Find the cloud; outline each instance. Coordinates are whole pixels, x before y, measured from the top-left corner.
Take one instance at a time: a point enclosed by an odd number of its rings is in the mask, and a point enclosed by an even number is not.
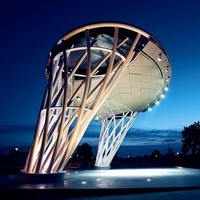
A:
[[[32,132],[30,133],[34,133],[35,127],[35,125],[0,125],[0,134],[17,134],[28,133]]]
[[[124,141],[122,143],[123,146],[140,145],[159,145],[176,143],[180,143],[182,138],[181,131],[182,130],[164,129],[166,130],[154,129],[149,129],[151,130],[144,129],[130,128],[128,132],[125,137]],[[91,145],[95,146],[98,145],[98,141],[100,130],[97,130],[97,127],[93,126],[92,128],[92,126],[88,129],[87,130],[82,139],[82,142],[87,142]]]
[[[181,136],[182,138],[181,131],[179,130],[168,129],[164,130],[158,130],[154,129],[150,130],[137,129],[131,128],[127,134],[125,139],[124,140],[123,145],[145,145],[152,145],[157,144],[155,145],[166,143],[177,143],[181,142]]]
[[[133,128],[131,127],[126,135],[124,140],[121,145],[124,146],[134,146],[141,145],[139,146],[156,145],[161,145],[181,143],[182,136],[181,134],[181,130],[166,129],[162,130],[152,129],[146,130],[148,129],[143,129]],[[15,144],[25,144],[29,145],[32,141],[34,135],[35,125],[0,125],[0,132],[1,140],[0,145],[3,145],[7,143],[9,145],[11,142]],[[85,143],[86,141],[89,145],[93,146],[97,146],[99,141],[100,127],[100,122],[91,122],[86,131],[80,143]]]
[[[32,141],[34,133],[35,127],[34,125],[0,125],[0,135],[1,139],[0,142],[0,147],[12,147],[27,146],[29,147]]]
[[[134,156],[141,155],[149,154],[155,150],[155,149],[159,149],[162,153],[166,153],[168,147],[170,146],[173,150],[175,152],[180,152],[181,150],[181,138],[182,140],[181,130],[167,129],[164,130],[150,129],[149,130],[145,129],[130,128],[123,141],[118,151],[118,156],[126,157],[126,156],[130,154],[130,150],[132,152]],[[80,145],[85,142],[89,144],[89,145],[93,147],[95,154],[97,151],[98,142],[99,138],[99,134],[96,130],[88,129],[87,130],[81,141],[79,145]]]

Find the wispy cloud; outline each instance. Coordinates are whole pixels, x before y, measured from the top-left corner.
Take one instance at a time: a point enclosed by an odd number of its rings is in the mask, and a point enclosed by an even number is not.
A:
[[[155,145],[170,144],[181,143],[182,136],[181,134],[181,130],[174,130],[168,129],[162,130],[150,129],[152,130],[134,128],[130,128],[122,144],[122,146],[149,145]],[[32,141],[34,133],[35,127],[35,125],[0,125],[0,134],[1,138],[0,145],[19,144],[25,144],[29,145]],[[100,129],[100,123],[98,122],[92,122],[88,127],[81,141],[81,143],[86,142],[90,144],[92,146],[96,146],[98,145]]]
[[[0,125],[0,136],[1,138],[0,143],[0,147],[8,147],[25,146],[30,146],[31,143],[33,138],[35,127],[34,125]]]
[[[27,133],[34,132],[35,128],[35,125],[0,125],[0,134],[16,134]]]
[[[143,154],[151,152],[155,148],[161,149],[161,145],[166,151],[166,145],[169,144],[174,147],[178,146],[180,149],[182,136],[181,134],[181,130],[176,130],[170,129],[162,130],[150,129],[152,130],[134,128],[130,128],[123,142],[122,141],[121,149],[126,148],[126,149],[130,147],[134,152],[142,155]],[[0,125],[0,136],[1,138],[0,143],[0,147],[26,146],[30,147],[34,134],[35,129],[35,125]],[[92,122],[87,129],[80,143],[87,143],[93,147],[98,146],[100,129],[100,125],[99,122]],[[128,150],[126,150],[126,153],[130,151]]]
[[[142,129],[130,128],[122,144],[123,146],[138,145],[157,145],[173,143],[180,143],[182,138],[181,131],[182,130],[175,130],[171,129],[161,130],[152,129],[150,130]],[[99,131],[91,127],[90,127],[86,132],[84,136],[83,137],[82,142],[90,142],[90,145],[96,146],[98,143]]]
[[[171,129],[163,130],[151,130],[135,129],[131,128],[133,129],[130,129],[126,136],[126,137],[124,140],[123,145],[157,145],[165,143],[177,143],[181,142],[181,136],[182,138],[181,131],[179,130],[169,130]]]

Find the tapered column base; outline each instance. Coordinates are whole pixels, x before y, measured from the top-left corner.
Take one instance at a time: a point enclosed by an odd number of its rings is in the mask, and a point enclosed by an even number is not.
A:
[[[60,172],[44,174],[42,174],[28,173],[23,170],[21,170],[20,173],[18,182],[23,183],[63,183],[64,181],[65,173],[64,171]]]
[[[108,170],[112,167],[110,166],[94,166],[94,169],[97,170]]]

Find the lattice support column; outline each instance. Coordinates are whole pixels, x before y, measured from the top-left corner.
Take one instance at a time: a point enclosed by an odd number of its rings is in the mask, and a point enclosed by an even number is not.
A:
[[[130,127],[133,123],[137,116],[138,112],[132,112],[123,113],[121,116],[113,116],[110,120],[106,119],[102,120],[99,141],[98,150],[95,164],[95,168],[98,169],[109,169],[114,156],[122,143]]]
[[[28,155],[24,169],[24,173],[34,173],[38,174],[47,173],[54,173],[62,171],[79,143],[90,122],[94,117],[97,112],[113,89],[128,64],[134,59],[137,54],[134,50],[140,38],[141,33],[137,33],[134,39],[132,38],[125,49],[123,55],[118,50],[127,42],[127,38],[119,34],[119,28],[117,24],[112,24],[108,23],[103,25],[110,28],[110,36],[109,41],[111,45],[105,46],[101,44],[105,43],[106,37],[101,40],[101,35],[94,33],[93,29],[101,27],[101,24],[87,26],[71,32],[63,37],[52,49],[49,56],[46,68],[46,74],[48,82],[44,95],[40,110],[33,142]],[[112,144],[111,148],[113,157],[117,145]],[[120,131],[120,135],[125,133],[128,125]],[[112,158],[108,159],[104,164],[108,164]],[[112,135],[114,138],[114,131]]]

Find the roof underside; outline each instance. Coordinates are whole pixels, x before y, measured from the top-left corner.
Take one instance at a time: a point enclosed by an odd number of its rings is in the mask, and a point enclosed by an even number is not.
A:
[[[161,99],[160,95],[163,94],[163,90],[166,85],[164,84],[165,80],[164,74],[162,74],[166,72],[161,70],[159,65],[161,64],[165,66],[169,64],[167,59],[162,58],[162,63],[158,63],[146,54],[150,49],[150,48],[154,48],[154,44],[150,42],[146,47],[149,47],[144,49],[144,52],[140,52],[136,58],[126,69],[121,76],[121,77],[117,84],[107,99],[104,104],[100,109],[97,114],[101,119],[104,116],[110,117],[113,115],[131,111],[136,111],[140,112],[145,110],[147,108],[153,106],[150,106]],[[158,52],[154,51],[152,55],[157,58]]]
[[[167,88],[170,82],[171,70],[169,60],[165,51],[157,41],[147,34],[142,34],[134,49],[135,55],[127,65],[116,85],[104,103],[98,111],[96,115],[99,119],[108,118],[112,116],[131,111],[139,111],[137,112],[145,111],[148,107],[152,107],[156,102],[160,100],[161,95],[165,93],[165,88]],[[82,60],[75,74],[74,91],[78,88],[80,84],[85,78],[88,65],[88,61],[87,56],[83,58],[87,48],[85,33],[85,29],[89,28],[90,38],[91,62],[91,69],[93,70],[101,63],[101,65],[92,78],[92,83],[90,87],[90,91],[102,80],[105,75],[110,62],[110,57],[101,62],[108,54],[112,52],[114,39],[114,27],[101,27],[101,24],[98,28],[83,27],[82,29],[73,31],[62,38],[66,41],[65,46],[69,56],[67,60],[68,70],[72,71],[80,60]],[[114,65],[120,60],[125,60],[125,59],[130,48],[138,33],[138,29],[129,29],[125,26],[119,28],[118,46],[115,54]],[[62,46],[59,41],[53,48],[51,53],[55,56],[62,54]],[[87,105],[88,109],[96,97],[97,93],[94,93]],[[73,106],[80,106],[81,102],[80,100],[74,100]],[[84,91],[83,90],[79,92],[80,99],[83,95]],[[159,57],[163,59],[158,60]]]

